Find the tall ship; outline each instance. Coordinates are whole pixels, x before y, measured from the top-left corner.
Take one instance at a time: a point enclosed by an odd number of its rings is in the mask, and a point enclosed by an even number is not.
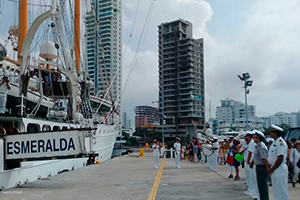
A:
[[[0,190],[13,187],[75,169],[97,162],[103,162],[111,159],[114,143],[121,129],[120,119],[118,109],[119,102],[113,102],[110,93],[111,83],[108,83],[106,90],[102,93],[94,92],[94,85],[87,72],[84,59],[86,48],[80,46],[81,42],[80,27],[83,21],[80,17],[80,7],[83,3],[79,0],[71,1],[62,0],[58,1],[50,1],[51,5],[36,5],[25,0],[15,1],[18,8],[19,23],[10,27],[8,31],[8,38],[5,44],[0,43],[0,145]],[[88,11],[89,15],[94,11],[92,2]],[[9,42],[12,46],[10,53],[6,48]],[[16,59],[8,57],[9,53],[15,54]],[[32,22],[28,22],[28,14],[29,12]],[[30,5],[31,11],[27,11]]]

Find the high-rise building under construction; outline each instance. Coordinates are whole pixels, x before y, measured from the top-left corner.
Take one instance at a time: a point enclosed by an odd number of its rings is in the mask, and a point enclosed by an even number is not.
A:
[[[167,141],[172,140],[177,136],[182,137],[188,134],[192,137],[196,135],[197,132],[203,129],[205,120],[205,114],[204,67],[204,43],[203,39],[194,39],[193,36],[192,23],[181,19],[175,21],[164,23],[158,26],[159,68],[159,108],[161,128]],[[162,125],[164,120],[166,124]]]

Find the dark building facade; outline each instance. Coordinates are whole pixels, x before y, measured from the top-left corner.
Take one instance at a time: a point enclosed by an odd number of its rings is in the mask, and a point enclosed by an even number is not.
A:
[[[159,68],[159,112],[161,128],[164,133],[166,140],[173,140],[176,136],[181,137],[187,134],[194,136],[199,131],[203,129],[205,120],[204,75],[204,58],[203,39],[193,39],[192,32],[192,24],[184,20],[180,19],[175,21],[162,24],[158,26]],[[162,126],[163,122],[162,118],[164,115],[165,125]]]

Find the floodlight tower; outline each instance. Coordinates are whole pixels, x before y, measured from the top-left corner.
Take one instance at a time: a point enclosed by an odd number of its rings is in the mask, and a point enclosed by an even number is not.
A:
[[[245,126],[246,131],[249,129],[248,124],[248,114],[247,99],[247,94],[249,94],[250,90],[246,88],[252,86],[253,82],[253,81],[248,79],[250,79],[250,75],[247,71],[247,73],[243,73],[242,76],[238,75],[237,75],[240,80],[244,82],[244,87],[243,87],[245,91],[245,106],[246,122],[246,128]]]

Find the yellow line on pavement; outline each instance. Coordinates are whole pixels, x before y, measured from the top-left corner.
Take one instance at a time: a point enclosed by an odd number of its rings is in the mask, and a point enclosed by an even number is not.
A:
[[[148,200],[155,200],[158,189],[162,174],[165,163],[166,158],[164,158],[162,162],[159,170],[154,183],[150,194],[148,198]]]

